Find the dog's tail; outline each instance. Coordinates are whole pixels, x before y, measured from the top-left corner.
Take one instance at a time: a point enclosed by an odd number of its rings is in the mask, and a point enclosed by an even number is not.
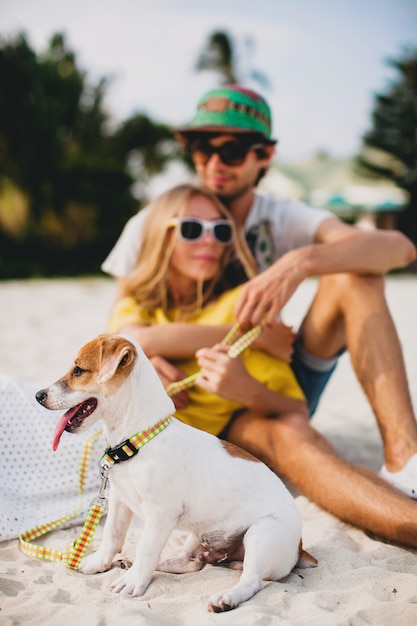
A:
[[[304,569],[315,567],[318,565],[318,560],[307,551],[303,550],[302,545],[302,540],[300,540],[299,549],[299,555],[298,560],[295,566],[299,568]]]

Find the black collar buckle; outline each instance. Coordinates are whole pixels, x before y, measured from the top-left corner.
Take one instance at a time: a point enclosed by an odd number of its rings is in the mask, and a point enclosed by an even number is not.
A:
[[[128,439],[122,443],[117,446],[110,448],[110,447],[105,450],[105,455],[107,455],[112,459],[114,463],[117,463],[131,459],[134,456],[139,452],[139,448],[135,447],[133,443]],[[129,454],[122,448],[127,447],[133,454]]]

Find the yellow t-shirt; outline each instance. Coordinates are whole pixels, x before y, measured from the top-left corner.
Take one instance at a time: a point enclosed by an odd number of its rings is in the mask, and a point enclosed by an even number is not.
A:
[[[244,408],[240,403],[229,401],[207,391],[196,385],[188,390],[189,404],[185,409],[177,410],[175,416],[182,421],[207,432],[217,435],[225,428],[235,411]],[[240,355],[249,374],[264,384],[270,389],[286,396],[305,401],[304,396],[289,365],[284,361],[271,356],[262,351],[254,349],[247,349]],[[108,332],[118,332],[123,326],[133,323],[140,323],[144,325],[160,325],[177,321],[178,317],[175,309],[165,311],[159,308],[152,312],[145,311],[132,297],[124,297],[116,304],[108,326]],[[217,300],[187,319],[187,322],[203,325],[216,325],[234,323],[235,319],[233,313],[241,287],[238,287],[221,295]],[[174,363],[188,376],[198,371],[198,362],[194,359],[179,360]]]

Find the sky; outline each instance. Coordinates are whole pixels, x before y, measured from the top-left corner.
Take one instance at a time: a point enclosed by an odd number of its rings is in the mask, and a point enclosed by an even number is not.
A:
[[[336,157],[351,156],[359,150],[362,136],[370,127],[375,94],[383,92],[398,75],[387,63],[387,59],[398,59],[407,45],[417,48],[417,2],[413,0],[212,0],[206,3],[195,0],[0,0],[0,36],[4,39],[23,31],[36,52],[45,52],[50,37],[57,32],[65,32],[68,47],[75,52],[79,68],[86,71],[91,83],[106,75],[111,79],[106,98],[107,110],[116,121],[126,119],[136,112],[146,113],[153,119],[176,127],[185,124],[192,118],[197,100],[206,90],[217,86],[218,77],[213,72],[195,72],[195,63],[210,34],[217,29],[228,32],[240,53],[240,70],[261,70],[271,82],[268,90],[247,79],[246,84],[258,90],[270,102],[273,118],[273,136],[278,139],[278,159],[287,162],[307,159],[319,150],[325,150]],[[245,43],[252,40],[251,53]]]

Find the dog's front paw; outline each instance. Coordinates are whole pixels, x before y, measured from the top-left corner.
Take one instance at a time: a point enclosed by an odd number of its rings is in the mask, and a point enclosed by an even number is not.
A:
[[[115,593],[122,593],[128,595],[135,596],[140,596],[144,594],[150,582],[145,583],[139,579],[137,574],[133,569],[129,569],[121,576],[115,580],[112,584],[110,588]]]
[[[208,606],[208,611],[217,613],[232,610],[236,605],[230,596],[227,592],[223,592],[216,594],[212,595],[209,599]]]
[[[108,570],[111,566],[111,561],[109,562],[105,560],[100,556],[99,551],[86,557],[82,560],[78,570],[80,572],[87,575],[103,572]]]

